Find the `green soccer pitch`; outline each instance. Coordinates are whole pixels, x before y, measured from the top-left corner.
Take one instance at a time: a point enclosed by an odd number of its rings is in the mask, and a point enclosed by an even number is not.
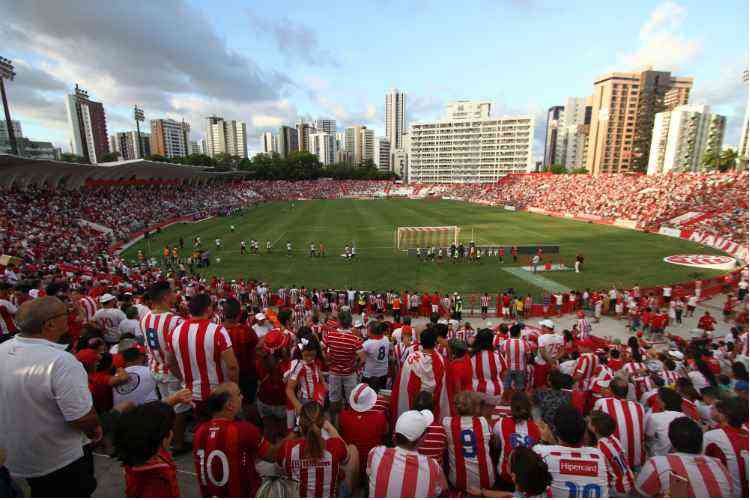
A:
[[[450,201],[406,200],[342,200],[304,201],[268,203],[245,211],[239,216],[216,218],[192,224],[176,224],[129,248],[123,255],[128,260],[135,259],[138,249],[158,259],[165,244],[176,245],[181,235],[185,244],[181,254],[185,258],[193,248],[192,239],[199,234],[204,248],[211,250],[211,267],[197,270],[204,276],[223,276],[229,278],[252,278],[268,282],[272,288],[295,285],[313,288],[327,287],[385,291],[391,289],[468,293],[486,291],[492,293],[509,287],[539,297],[543,289],[600,289],[638,284],[643,287],[709,278],[722,272],[674,265],[663,262],[664,257],[677,254],[722,254],[718,251],[688,241],[609,226]],[[562,253],[551,257],[572,267],[576,252],[585,256],[584,272],[577,274],[571,271],[545,272],[534,275],[521,271],[517,266],[526,265],[528,257],[522,256],[514,267],[508,254],[501,265],[496,258],[483,257],[480,264],[423,262],[394,249],[394,231],[399,226],[445,226],[460,225],[460,241],[468,242],[473,237],[478,245],[518,245],[559,244]],[[240,241],[259,240],[260,255],[240,255]],[[324,242],[327,255],[323,258],[308,257],[310,242]],[[345,245],[353,240],[356,246],[357,258],[349,262],[341,257]],[[292,242],[293,256],[287,257],[286,242]],[[272,253],[265,252],[268,239],[273,243]],[[215,238],[221,238],[221,251],[215,248]],[[237,229],[230,233],[230,224]]]

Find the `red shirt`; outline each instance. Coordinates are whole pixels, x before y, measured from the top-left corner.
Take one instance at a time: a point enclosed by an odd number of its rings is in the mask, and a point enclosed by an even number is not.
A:
[[[258,337],[254,330],[250,328],[245,324],[238,324],[228,325],[224,324],[227,331],[232,342],[232,346],[239,365],[240,376],[256,377],[256,371],[255,360],[256,354],[256,348],[258,341]]]
[[[271,445],[263,438],[259,430],[249,422],[239,421],[217,418],[201,424],[196,430],[193,442],[193,456],[202,497],[254,497],[260,484],[255,467],[256,455],[266,455]]]
[[[608,360],[607,366],[614,372],[618,371],[623,367],[624,363],[622,359],[621,358],[617,358],[617,359],[612,358]]]
[[[338,487],[341,476],[340,466],[346,461],[348,454],[345,442],[340,438],[329,438],[325,440],[322,457],[318,459],[305,457],[306,438],[287,440],[278,451],[278,461],[288,477],[299,482],[299,497],[321,497],[334,498],[338,496]]]
[[[256,370],[259,383],[257,396],[260,401],[268,405],[275,406],[282,406],[286,405],[286,384],[283,379],[283,375],[291,363],[287,360],[279,363],[269,370],[265,365],[262,359],[256,359]]]
[[[169,453],[161,448],[156,456],[140,466],[125,466],[126,496],[131,498],[180,497],[179,487],[176,476],[176,466]]]
[[[112,388],[109,384],[109,381],[112,375],[106,372],[96,372],[89,374],[89,385],[95,409],[99,412],[105,412],[111,410],[113,406],[113,397]]]
[[[362,349],[362,340],[357,336],[346,330],[337,330],[329,333],[324,340],[327,347],[327,351],[330,373],[338,375],[349,375],[354,373],[357,359],[357,352]]]
[[[339,427],[341,432],[341,436],[346,443],[354,445],[357,449],[359,453],[359,457],[367,457],[371,449],[382,444],[383,444],[383,437],[388,431],[388,424],[385,414],[381,411],[370,410],[365,412],[357,412],[349,408],[347,408],[341,411],[339,418]],[[364,470],[366,463],[366,459],[360,458],[360,468]]]
[[[472,372],[470,363],[468,361],[468,357],[466,356],[453,360],[447,365],[447,372],[446,383],[451,391],[451,394],[455,394],[461,391],[466,387],[470,387],[472,382]]]

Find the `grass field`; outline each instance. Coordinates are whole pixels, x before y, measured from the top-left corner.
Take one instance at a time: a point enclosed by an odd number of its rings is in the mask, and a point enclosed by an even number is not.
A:
[[[199,235],[212,254],[212,267],[200,270],[203,275],[252,278],[269,282],[273,288],[292,285],[312,287],[353,287],[370,290],[407,289],[471,292],[491,292],[510,287],[538,297],[550,283],[536,281],[522,273],[510,274],[511,264],[500,265],[496,259],[483,258],[481,264],[421,263],[415,258],[393,250],[394,229],[398,226],[461,226],[461,241],[469,242],[473,234],[477,244],[523,245],[528,244],[560,244],[562,260],[571,267],[577,251],[585,256],[585,271],[579,274],[568,272],[540,273],[542,277],[565,289],[604,288],[633,285],[650,286],[715,276],[721,272],[666,264],[662,259],[673,254],[717,254],[721,252],[690,242],[664,236],[558,218],[449,201],[395,200],[347,200],[296,201],[294,210],[288,202],[266,204],[246,211],[244,215],[171,226],[145,243],[140,242],[124,252],[127,259],[134,259],[139,248],[158,259],[165,243],[175,245],[181,235],[185,241],[184,255],[188,254],[194,236]],[[240,240],[259,239],[261,256],[240,255]],[[311,241],[325,243],[328,257],[308,258],[308,246]],[[350,263],[340,257],[345,243],[356,241],[357,259]],[[293,244],[294,257],[287,257],[285,247],[287,240]],[[216,251],[213,240],[218,237],[222,239],[222,250]],[[271,254],[266,254],[266,240],[274,244]],[[232,224],[237,228],[233,234],[228,228]],[[215,264],[215,257],[221,257],[221,264]]]

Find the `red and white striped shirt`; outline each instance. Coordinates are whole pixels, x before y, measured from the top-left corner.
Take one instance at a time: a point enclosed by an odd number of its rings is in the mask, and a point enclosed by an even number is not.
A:
[[[411,409],[414,398],[417,393],[423,390],[433,393],[435,404],[433,412],[436,419],[449,413],[449,407],[446,383],[445,382],[446,370],[444,358],[436,352],[416,351],[409,355],[401,368],[393,385],[391,400],[392,409],[391,416],[394,423],[402,413]]]
[[[613,490],[618,494],[624,496],[628,496],[635,486],[635,478],[619,441],[614,435],[599,439],[597,446],[604,455],[609,466],[610,480],[610,484]]]
[[[94,315],[98,309],[98,306],[96,300],[89,296],[85,296],[80,299],[78,303],[80,307],[83,312],[84,318],[84,322],[89,322],[93,320]]]
[[[731,474],[735,494],[744,498],[748,498],[748,432],[743,429],[737,429],[729,426],[725,426],[706,432],[703,437],[704,454],[713,457],[718,458]]]
[[[326,389],[322,374],[319,367],[316,362],[308,364],[301,360],[292,360],[290,368],[284,375],[285,380],[295,380],[298,382],[297,389],[297,396],[300,401],[316,401],[322,405],[325,404]]]
[[[599,364],[598,357],[592,353],[582,353],[579,358],[573,372],[573,377],[576,378],[582,376],[578,382],[578,389],[583,390],[587,390],[590,388],[590,384],[597,370]]]
[[[17,311],[17,307],[9,301],[4,299],[0,299],[0,335],[6,335],[17,332],[17,328],[14,321],[14,317]]]
[[[502,374],[507,370],[505,359],[498,352],[483,350],[472,355],[469,359],[472,375],[472,390],[479,393],[494,396],[499,400],[503,392]]]
[[[490,297],[488,296],[484,296],[484,295],[480,297],[480,307],[489,307]]]
[[[305,458],[306,439],[298,439],[286,441],[279,450],[280,464],[285,471],[287,476],[294,480],[299,482],[299,497],[337,498],[340,475],[340,466],[345,463],[348,456],[346,444],[341,438],[332,437],[325,440],[325,444],[321,457],[317,459],[313,458]]]
[[[442,426],[447,430],[448,442],[448,465],[449,481],[456,489],[465,492],[470,488],[490,488],[495,480],[495,474],[490,453],[491,430],[486,419],[482,417],[466,416],[459,417],[444,417]]]
[[[442,466],[444,454],[447,447],[447,433],[441,424],[434,422],[430,424],[419,442],[418,451],[422,455],[433,458]]]
[[[528,341],[517,338],[510,338],[504,342],[501,348],[501,351],[508,365],[508,371],[525,371],[527,363],[528,354],[532,352],[532,349]]]
[[[592,330],[592,327],[589,321],[585,318],[581,318],[577,320],[577,324],[579,333],[579,340],[584,340],[588,338]]]
[[[603,454],[598,448],[590,447],[575,448],[557,445],[537,445],[532,448],[547,463],[549,472],[552,476],[551,497],[561,498],[596,498],[609,497],[609,479],[606,459]]]
[[[688,496],[693,498],[726,497],[737,497],[740,492],[735,492],[729,472],[719,459],[707,456],[683,453],[674,453],[663,456],[652,457],[646,461],[637,478],[637,488],[643,494],[650,497],[661,496],[668,492],[670,485],[670,472],[688,481]]]
[[[632,361],[625,364],[622,369],[626,371],[630,375],[637,375],[641,373],[647,372],[647,368],[645,363],[639,363]]]
[[[232,345],[229,335],[224,327],[207,319],[190,319],[177,326],[172,332],[169,341],[169,349],[176,357],[186,387],[192,389],[194,400],[201,401],[207,399],[213,389],[226,380],[223,368],[222,353],[230,349]]]
[[[616,423],[617,427],[616,435],[628,460],[628,464],[633,468],[641,467],[645,459],[645,410],[640,403],[610,397],[597,400],[594,406],[594,410],[602,411],[611,416]]]
[[[327,351],[327,357],[330,373],[338,375],[349,375],[355,372],[357,354],[362,348],[362,339],[352,333],[348,330],[337,330],[327,334],[324,339]]]
[[[666,386],[670,386],[675,384],[680,377],[679,372],[672,370],[673,371],[667,370],[663,370],[657,374],[663,379]]]
[[[540,430],[533,420],[515,420],[510,417],[505,417],[496,422],[493,428],[493,433],[501,449],[501,454],[497,468],[498,474],[510,476],[509,461],[512,450],[520,446],[531,448],[540,440],[541,436]]]
[[[162,313],[148,313],[141,321],[141,329],[144,333],[148,357],[149,367],[152,373],[165,375],[171,373],[166,362],[166,355],[172,331],[182,322],[182,318],[179,316],[170,312],[164,312]]]
[[[367,475],[369,479],[369,497],[374,498],[398,497],[411,498],[432,498],[440,496],[447,491],[447,485],[444,473],[439,464],[433,459],[416,452],[397,447],[393,448],[379,446],[371,450],[367,458]]]

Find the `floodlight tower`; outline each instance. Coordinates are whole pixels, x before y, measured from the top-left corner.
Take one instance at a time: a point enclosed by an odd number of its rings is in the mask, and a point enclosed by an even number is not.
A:
[[[18,151],[15,134],[12,124],[6,95],[4,81],[7,80],[13,80],[15,76],[14,68],[10,60],[2,57],[0,57],[0,92],[2,99],[7,130],[8,130],[9,140],[11,147],[11,153],[18,156]]]

